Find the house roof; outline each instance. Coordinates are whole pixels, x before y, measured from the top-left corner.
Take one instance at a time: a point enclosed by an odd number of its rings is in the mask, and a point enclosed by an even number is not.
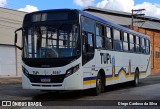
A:
[[[87,12],[91,14],[99,17],[105,20],[121,25],[131,25],[132,19],[132,14],[130,13],[118,11],[111,10],[98,8],[94,7],[88,7],[83,10],[83,11]],[[144,17],[140,17],[138,18],[145,21],[144,23],[140,23],[134,26],[139,26],[143,28],[158,30],[160,30],[160,19],[155,17],[145,16]]]

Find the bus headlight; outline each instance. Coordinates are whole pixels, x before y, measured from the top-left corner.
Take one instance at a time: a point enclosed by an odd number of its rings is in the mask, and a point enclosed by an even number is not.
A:
[[[66,77],[67,77],[76,72],[79,68],[79,64],[71,68],[66,71]]]
[[[22,65],[22,70],[25,76],[28,77],[29,73],[27,69],[25,69]]]

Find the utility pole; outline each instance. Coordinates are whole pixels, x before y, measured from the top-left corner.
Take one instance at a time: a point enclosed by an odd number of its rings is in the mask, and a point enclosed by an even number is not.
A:
[[[144,15],[146,14],[142,13],[146,10],[145,9],[141,9],[133,10],[132,8],[132,18],[131,25],[131,29],[133,29],[134,24],[138,24],[136,25],[141,27],[144,23],[145,23],[144,19]],[[141,23],[142,25],[138,25]]]

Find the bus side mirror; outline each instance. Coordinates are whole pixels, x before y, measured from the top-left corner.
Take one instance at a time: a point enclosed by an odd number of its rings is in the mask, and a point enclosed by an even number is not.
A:
[[[17,46],[17,42],[18,36],[17,32],[21,30],[22,31],[22,35],[23,35],[23,28],[20,28],[16,30],[15,33],[15,37],[14,44],[18,49],[22,50],[23,48],[24,47]],[[24,37],[22,37],[22,38],[23,38]],[[23,40],[22,39],[22,41],[23,41]],[[23,45],[23,42],[22,43]]]
[[[17,42],[17,33],[15,33],[15,45]]]

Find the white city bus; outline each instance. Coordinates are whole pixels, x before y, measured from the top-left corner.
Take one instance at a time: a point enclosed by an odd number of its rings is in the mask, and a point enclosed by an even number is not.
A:
[[[54,90],[75,90],[94,89],[94,93],[97,95],[104,91],[105,86],[124,82],[131,81],[132,84],[137,85],[139,81],[139,78],[144,78],[149,75],[150,71],[149,63],[150,61],[150,40],[148,36],[134,31],[130,29],[112,23],[87,13],[79,10],[73,9],[60,9],[56,10],[52,10],[40,11],[27,14],[24,18],[23,24],[22,28],[15,31],[15,46],[22,50],[22,85],[24,89]],[[22,45],[21,47],[17,45],[17,32],[22,30]]]

